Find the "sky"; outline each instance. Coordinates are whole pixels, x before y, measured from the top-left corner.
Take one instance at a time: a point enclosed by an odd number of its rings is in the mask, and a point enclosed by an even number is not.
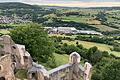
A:
[[[61,6],[76,7],[107,7],[116,6],[120,6],[120,0],[0,0],[0,2],[20,2],[36,5],[46,5],[57,6]]]

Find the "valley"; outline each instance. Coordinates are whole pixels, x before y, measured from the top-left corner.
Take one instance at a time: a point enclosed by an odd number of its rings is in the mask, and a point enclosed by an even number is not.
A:
[[[50,70],[57,67],[65,64],[68,63],[69,59],[69,55],[73,52],[78,52],[81,57],[81,64],[83,64],[87,62],[91,63],[93,67],[93,72],[92,79],[90,80],[106,80],[101,77],[104,76],[104,69],[108,69],[105,67],[115,61],[119,61],[120,57],[120,7],[89,7],[91,8],[69,7],[49,6],[31,5],[23,3],[15,2],[11,2],[9,3],[0,3],[0,36],[6,35],[10,35],[16,43],[25,45],[27,51],[29,52],[33,59],[33,61],[39,64],[42,64],[46,69]],[[26,75],[27,71],[21,70],[17,70],[15,76],[21,80],[26,79]]]

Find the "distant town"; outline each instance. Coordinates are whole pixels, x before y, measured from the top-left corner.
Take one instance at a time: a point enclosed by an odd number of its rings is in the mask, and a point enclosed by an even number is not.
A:
[[[26,14],[25,16],[19,17],[10,17],[4,16],[0,16],[0,24],[10,24],[23,23],[27,23],[32,21],[26,17],[28,17]]]

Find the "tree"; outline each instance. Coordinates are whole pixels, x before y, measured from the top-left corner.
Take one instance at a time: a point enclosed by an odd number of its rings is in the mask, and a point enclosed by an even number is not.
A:
[[[93,64],[93,65],[98,62],[102,59],[102,54],[98,49],[96,46],[91,48],[90,48],[86,54],[87,58],[89,61],[89,62]]]
[[[94,80],[102,80],[102,72],[104,71],[104,67],[109,64],[109,61],[113,60],[113,59],[106,57],[108,58],[104,57],[100,60],[101,61],[95,64],[97,65],[94,66],[91,79]]]
[[[46,33],[42,27],[42,25],[35,24],[33,23],[29,23],[31,24],[22,25],[24,26],[17,27],[13,30],[11,32],[11,34],[10,34],[14,41],[17,43],[25,45],[28,52],[30,52],[30,53],[34,59],[38,61],[39,62],[46,62],[52,59],[53,59],[53,55],[52,54],[54,50],[52,43],[52,41],[48,38],[47,31]]]
[[[61,51],[64,51],[66,55],[67,54],[71,54],[73,52],[78,52],[78,54],[80,49],[77,47],[73,45],[68,45],[64,44],[61,48]]]
[[[120,80],[120,60],[115,60],[113,61],[106,66],[103,71],[102,74],[103,79],[101,80]]]

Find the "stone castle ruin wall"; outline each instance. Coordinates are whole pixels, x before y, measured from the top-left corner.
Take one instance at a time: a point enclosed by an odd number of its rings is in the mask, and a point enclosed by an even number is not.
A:
[[[80,60],[81,58],[79,54],[75,52],[71,53],[71,55],[70,55],[68,64],[62,65],[58,67],[48,71],[44,68],[45,67],[41,65],[34,62],[33,62],[32,58],[29,53],[25,50],[25,46],[24,45],[16,44],[14,42],[11,37],[7,35],[2,35],[4,36],[0,37],[0,80],[16,80],[15,75],[15,71],[18,69],[24,69],[28,71],[27,74],[27,80],[90,80],[91,78],[92,65],[89,63],[87,61],[83,67],[80,63]]]

